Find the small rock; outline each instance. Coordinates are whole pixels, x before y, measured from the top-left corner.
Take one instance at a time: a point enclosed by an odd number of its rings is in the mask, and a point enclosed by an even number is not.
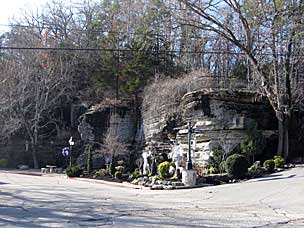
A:
[[[152,185],[156,184],[157,181],[155,177],[152,177],[151,179],[151,183]]]
[[[149,180],[149,177],[145,176],[143,177],[143,181],[145,181]]]
[[[152,186],[151,189],[154,190],[163,190],[163,185],[158,185],[156,184]]]
[[[183,186],[185,185],[181,182],[172,182],[172,186],[176,187],[177,186]]]
[[[145,185],[144,183],[144,187],[150,187],[154,186],[150,183],[146,183]]]
[[[172,190],[173,188],[173,186],[171,185],[167,185],[163,186],[163,189],[166,190]]]
[[[169,185],[169,181],[161,181],[160,184],[165,185]]]
[[[158,185],[162,184],[162,181],[161,180],[157,180],[156,179],[155,184]]]
[[[284,167],[285,168],[294,168],[296,166],[294,164],[288,163],[289,164],[285,164]]]
[[[133,184],[137,185],[138,184],[140,180],[139,179],[135,179],[130,183]]]

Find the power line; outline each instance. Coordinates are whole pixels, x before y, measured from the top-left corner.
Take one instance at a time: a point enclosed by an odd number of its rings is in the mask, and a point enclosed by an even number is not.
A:
[[[231,55],[246,55],[246,53],[245,52],[223,51],[195,51],[173,50],[164,50],[166,51],[158,50],[148,50],[130,49],[108,48],[83,48],[55,47],[28,47],[6,46],[0,46],[0,49],[5,50],[23,50],[44,51],[87,51],[92,52],[96,51],[101,52],[139,52],[146,53],[146,52],[158,54],[172,54],[176,53],[181,54],[200,54]],[[262,53],[258,54],[255,55],[259,56],[272,56],[275,54],[271,53]],[[284,56],[287,54],[285,53],[277,53],[274,55],[279,56]],[[292,55],[296,57],[300,57],[304,56],[304,54],[298,54],[296,55]]]

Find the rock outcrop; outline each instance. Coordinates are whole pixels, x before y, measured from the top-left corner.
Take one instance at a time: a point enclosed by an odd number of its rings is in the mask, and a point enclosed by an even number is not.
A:
[[[109,162],[109,158],[104,150],[102,145],[105,137],[109,129],[110,129],[111,134],[115,134],[120,142],[127,145],[132,155],[137,151],[141,151],[140,147],[142,147],[144,140],[141,118],[139,109],[137,109],[131,101],[111,100],[104,100],[103,102],[93,106],[84,113],[79,119],[78,131],[84,146],[85,145],[89,144],[93,145],[93,169],[99,169]],[[85,166],[87,159],[87,151],[84,147],[82,154],[77,158],[77,163]]]
[[[92,107],[80,117],[80,123],[78,126],[78,130],[80,134],[81,138],[84,142],[97,142],[102,143],[104,136],[109,128],[115,129],[121,142],[130,144],[137,140],[140,136],[141,131],[140,116],[139,111],[134,108],[129,102],[125,101],[112,101],[114,100],[108,101],[107,100],[103,102]]]
[[[199,166],[203,166],[209,158],[212,148],[219,145],[226,151],[230,151],[243,140],[246,135],[246,131],[250,125],[257,124],[258,128],[262,130],[265,137],[269,137],[276,134],[277,124],[275,115],[266,100],[262,99],[258,99],[255,93],[247,91],[234,92],[226,90],[212,91],[203,90],[189,93],[183,96],[176,113],[169,114],[161,107],[159,112],[149,113],[143,113],[144,119],[144,131],[146,138],[146,142],[154,145],[157,151],[162,152],[170,152],[171,147],[170,143],[174,140],[182,144],[186,153],[188,143],[187,138],[188,134],[187,125],[189,121],[197,133],[193,134],[191,141],[193,162]],[[147,107],[144,112],[148,111]]]

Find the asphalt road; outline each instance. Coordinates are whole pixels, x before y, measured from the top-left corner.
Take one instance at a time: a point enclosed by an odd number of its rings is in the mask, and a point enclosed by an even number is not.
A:
[[[293,169],[262,178],[240,183],[194,189],[165,191],[140,190],[87,182],[59,177],[34,176],[15,174],[0,171],[0,227],[28,227],[32,228],[41,227],[142,227],[203,227],[230,228],[242,227],[271,228],[275,227],[284,228],[297,228],[304,227],[304,166],[300,166]]]

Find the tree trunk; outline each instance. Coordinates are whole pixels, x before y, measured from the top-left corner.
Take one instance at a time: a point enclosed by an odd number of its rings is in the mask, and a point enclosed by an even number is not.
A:
[[[278,142],[277,155],[282,156],[283,156],[284,140],[284,124],[283,122],[285,121],[278,120]]]
[[[287,159],[289,155],[289,131],[290,123],[290,119],[287,115],[287,117],[285,117],[284,130],[284,149],[283,147],[284,154],[284,158]]]
[[[278,120],[278,136],[279,134],[278,141],[278,149],[277,154],[280,156],[284,157],[285,159],[288,157],[289,153],[289,124],[290,118],[286,115],[285,114],[283,120]]]
[[[32,154],[34,166],[35,169],[39,169],[39,165],[37,157],[37,147],[33,139],[31,140],[32,148]]]

